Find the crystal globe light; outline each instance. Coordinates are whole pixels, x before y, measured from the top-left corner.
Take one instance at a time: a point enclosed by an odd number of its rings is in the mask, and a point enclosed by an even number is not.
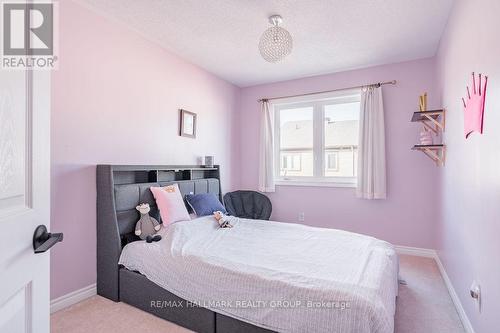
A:
[[[279,26],[283,19],[278,15],[274,15],[269,18],[270,23],[274,25],[265,31],[260,38],[259,46],[259,50],[262,57],[267,61],[273,63],[278,62],[291,53],[293,45],[292,36],[287,30]]]

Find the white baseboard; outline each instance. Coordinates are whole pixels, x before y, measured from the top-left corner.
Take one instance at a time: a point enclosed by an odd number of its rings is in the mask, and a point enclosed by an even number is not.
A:
[[[475,333],[470,321],[453,286],[438,255],[436,254],[435,260],[437,264],[444,281],[461,320],[465,330],[468,333]]]
[[[402,246],[395,246],[395,249],[398,254],[411,255],[415,256],[433,258],[435,259],[437,256],[437,254],[435,250],[429,249],[412,247]]]
[[[53,313],[80,302],[92,296],[96,295],[96,283],[72,292],[62,296],[50,301],[50,312]]]
[[[395,246],[396,252],[400,254],[418,256],[422,257],[433,258],[435,261],[453,302],[466,332],[469,333],[475,333],[473,328],[454,288],[438,255],[436,251],[431,249],[418,248],[402,246]]]

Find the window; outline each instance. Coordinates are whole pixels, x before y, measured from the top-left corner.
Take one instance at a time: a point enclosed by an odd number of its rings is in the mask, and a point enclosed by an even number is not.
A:
[[[301,170],[301,154],[299,153],[285,153],[281,155],[282,161],[281,166],[282,170],[281,174],[286,174],[286,172],[291,172],[295,171],[300,172]]]
[[[313,118],[313,107],[293,107],[291,108],[283,109],[280,113],[279,125],[280,129],[280,138],[279,136],[280,147],[279,154],[281,163],[279,165],[279,177],[292,177],[313,176],[313,130],[312,126]]]
[[[327,161],[325,173],[329,171],[336,172],[337,172],[339,167],[338,164],[338,151],[328,151],[326,154],[326,161]]]
[[[275,137],[276,147],[275,156],[276,166],[275,177],[278,184],[349,186],[355,186],[356,178],[360,99],[359,92],[352,92],[326,96],[316,99],[301,100],[296,98],[292,100],[281,100],[273,104],[275,112]]]

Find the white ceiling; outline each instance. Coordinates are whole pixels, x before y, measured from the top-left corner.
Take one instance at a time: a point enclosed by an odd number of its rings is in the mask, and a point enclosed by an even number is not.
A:
[[[125,23],[166,48],[193,63],[241,87],[302,77],[429,57],[435,55],[438,45],[454,0],[211,0],[82,0],[92,7],[105,14]],[[257,47],[260,36],[269,25],[267,19],[272,14],[279,14],[284,18],[283,26],[291,33],[294,43],[293,53],[278,64],[268,63],[261,58]]]

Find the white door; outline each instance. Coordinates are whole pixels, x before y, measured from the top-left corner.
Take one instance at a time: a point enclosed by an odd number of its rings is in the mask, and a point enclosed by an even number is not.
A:
[[[50,72],[37,70],[32,72],[0,70],[0,291],[0,332],[34,332],[49,333],[49,252],[35,254],[33,247],[33,235],[37,225],[45,225],[50,229],[50,78]]]

